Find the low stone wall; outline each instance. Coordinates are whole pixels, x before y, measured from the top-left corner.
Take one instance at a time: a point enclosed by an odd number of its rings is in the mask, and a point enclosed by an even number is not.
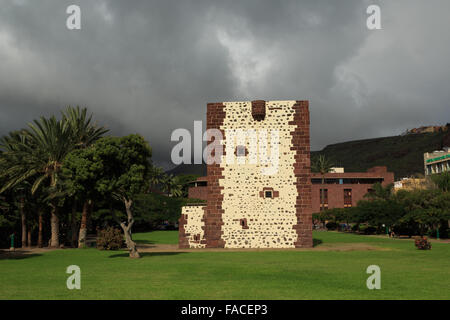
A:
[[[204,248],[205,244],[200,242],[204,237],[204,232],[203,228],[204,224],[202,220],[203,220],[205,205],[193,205],[182,207],[182,212],[181,217],[179,221],[179,248]]]

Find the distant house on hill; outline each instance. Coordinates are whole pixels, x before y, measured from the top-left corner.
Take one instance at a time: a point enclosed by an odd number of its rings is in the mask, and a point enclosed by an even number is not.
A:
[[[400,190],[404,190],[408,191],[419,190],[429,189],[431,185],[431,183],[429,179],[425,178],[412,178],[407,177],[402,179],[394,182],[394,192],[396,192]]]
[[[418,128],[413,128],[406,131],[403,135],[412,134],[435,133],[433,132],[443,132],[448,131],[449,124],[441,126],[422,126]]]
[[[450,171],[450,147],[444,147],[443,150],[440,150],[427,153],[424,153],[424,159],[425,175],[438,174],[443,172]]]

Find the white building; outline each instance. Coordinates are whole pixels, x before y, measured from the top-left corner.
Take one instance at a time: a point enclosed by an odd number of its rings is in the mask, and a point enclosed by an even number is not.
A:
[[[435,151],[430,153],[424,153],[424,161],[425,175],[438,174],[446,171],[450,171],[450,148],[445,146],[444,150]]]

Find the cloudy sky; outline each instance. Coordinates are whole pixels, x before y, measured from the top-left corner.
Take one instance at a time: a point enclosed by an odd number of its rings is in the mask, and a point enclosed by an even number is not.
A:
[[[350,140],[399,134],[408,128],[431,124],[444,124],[450,121],[450,4],[448,0],[345,1],[204,0],[113,1],[49,0],[0,0],[0,134],[26,126],[27,122],[41,115],[55,114],[68,105],[86,106],[93,111],[98,122],[108,127],[116,135],[142,133],[153,148],[155,162],[170,168],[171,132],[178,127],[193,130],[193,120],[205,120],[207,102],[255,100],[310,99],[312,150],[318,150],[329,144]],[[382,30],[368,30],[366,26],[366,7],[377,3],[381,9]],[[66,8],[73,3],[81,7],[81,30],[67,30],[66,25]]]

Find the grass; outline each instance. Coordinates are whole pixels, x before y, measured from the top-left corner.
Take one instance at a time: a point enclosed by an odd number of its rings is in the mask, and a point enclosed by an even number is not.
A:
[[[133,234],[133,239],[136,243],[141,244],[178,244],[178,231],[151,231],[153,232],[137,233]]]
[[[0,256],[0,299],[450,299],[450,244],[434,243],[431,251],[416,250],[412,241],[329,232],[314,232],[317,248],[347,244],[367,244],[380,250],[327,251],[313,250],[218,252],[176,252],[144,253],[141,259],[131,261],[123,251],[99,251],[95,249],[72,249],[49,251],[31,256],[10,259]],[[177,243],[177,231],[160,231],[133,235],[136,239],[150,243]],[[81,290],[67,290],[65,269],[72,263],[81,267]],[[381,266],[381,290],[367,290],[366,285],[366,267],[373,264]]]

